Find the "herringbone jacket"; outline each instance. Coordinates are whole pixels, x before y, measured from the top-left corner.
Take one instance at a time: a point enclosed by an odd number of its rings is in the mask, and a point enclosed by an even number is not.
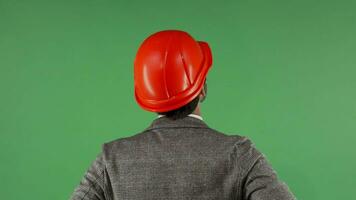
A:
[[[228,135],[211,128],[204,121],[188,116],[182,119],[173,120],[166,117],[157,118],[143,131],[132,136],[104,143],[101,151],[86,172],[70,198],[74,200],[174,200],[186,200],[191,199],[204,200],[290,200],[295,198],[285,183],[279,180],[276,174],[262,153],[257,150],[251,141],[246,137],[235,135]]]

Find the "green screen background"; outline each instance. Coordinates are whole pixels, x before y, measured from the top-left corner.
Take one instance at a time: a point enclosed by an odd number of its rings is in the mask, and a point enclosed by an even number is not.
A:
[[[133,99],[133,61],[137,48],[145,37],[154,32],[165,29],[179,29],[187,31],[196,39],[209,42],[213,52],[213,66],[208,76],[209,91],[207,99],[202,106],[203,117],[210,126],[228,134],[238,134],[250,137],[258,148],[266,155],[282,180],[286,182],[298,198],[304,200],[355,199],[356,171],[356,92],[356,65],[356,5],[355,1],[312,1],[308,0],[290,1],[222,1],[139,1],[135,0],[101,1],[88,0],[78,1],[14,1],[0,0],[0,157],[0,189],[1,199],[12,200],[67,199],[82,177],[104,142],[136,134],[145,128],[155,118],[155,114],[142,111]]]

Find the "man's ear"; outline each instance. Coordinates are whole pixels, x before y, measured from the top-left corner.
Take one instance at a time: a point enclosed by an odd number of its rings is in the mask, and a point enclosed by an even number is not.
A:
[[[203,93],[203,89],[202,91],[199,95],[199,102],[203,102],[205,98]]]
[[[205,83],[199,95],[200,100],[198,101],[203,102],[205,100],[207,93],[207,86]]]

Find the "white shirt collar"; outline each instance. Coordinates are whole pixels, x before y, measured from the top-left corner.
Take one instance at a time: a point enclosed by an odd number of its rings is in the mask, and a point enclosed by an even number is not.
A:
[[[203,121],[203,118],[199,115],[194,114],[190,114],[187,116],[192,117],[199,119]],[[158,115],[157,119],[158,118],[162,117],[165,115]]]

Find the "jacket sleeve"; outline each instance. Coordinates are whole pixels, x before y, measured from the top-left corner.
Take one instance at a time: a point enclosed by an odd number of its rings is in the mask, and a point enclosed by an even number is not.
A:
[[[110,186],[108,182],[108,176],[103,157],[103,153],[100,152],[85,173],[80,182],[74,190],[69,200],[111,200],[108,190]]]
[[[244,199],[247,200],[294,200],[296,199],[285,183],[278,179],[276,173],[266,159],[264,155],[261,155],[252,166],[248,173],[247,172],[246,181],[244,187]]]

